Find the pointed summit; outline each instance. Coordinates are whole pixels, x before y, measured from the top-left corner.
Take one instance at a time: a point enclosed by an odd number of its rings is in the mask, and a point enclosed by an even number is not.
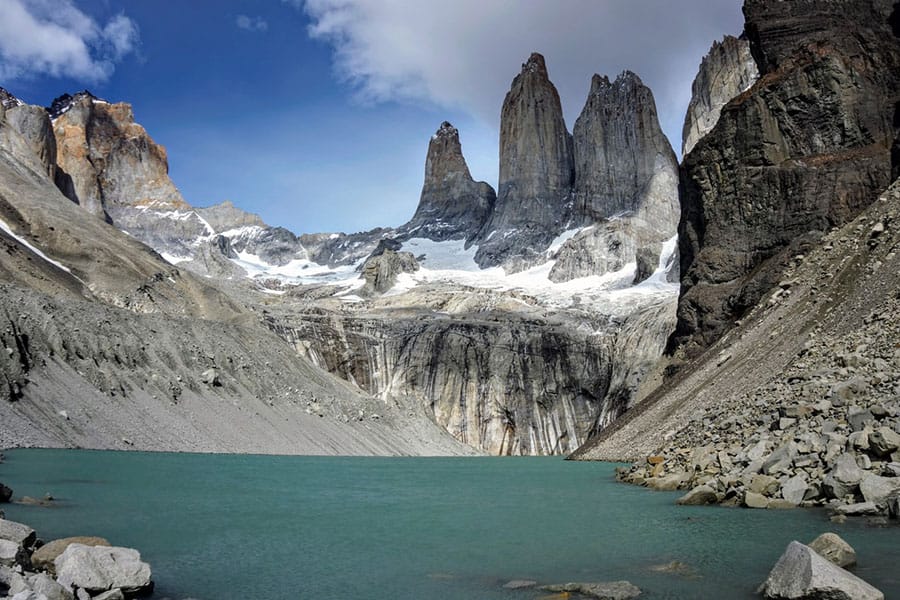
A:
[[[477,233],[493,207],[496,196],[494,190],[486,183],[473,180],[462,152],[458,130],[445,120],[431,138],[426,159],[424,184],[419,204],[414,216],[404,227],[411,237],[424,237],[438,241],[463,238],[472,239]]]
[[[4,109],[8,109],[23,104],[22,101],[9,92],[4,88],[0,87],[0,106]]]
[[[569,194],[574,175],[572,139],[565,125],[559,94],[550,80],[543,56],[533,53],[513,81],[502,107],[500,137],[500,163],[498,200],[490,221],[482,232],[483,243],[476,258],[482,267],[504,264],[514,269],[523,268],[540,258],[534,249],[543,246],[561,232],[568,221],[570,211]],[[502,235],[513,231],[518,232],[516,236]]]

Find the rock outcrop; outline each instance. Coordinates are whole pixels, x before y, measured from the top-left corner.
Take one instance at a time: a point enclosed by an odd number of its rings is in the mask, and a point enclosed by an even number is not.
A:
[[[513,270],[518,270],[541,258],[550,241],[566,228],[572,214],[571,188],[574,178],[574,166],[572,137],[567,131],[558,92],[550,80],[543,56],[534,52],[522,67],[521,73],[515,77],[504,101],[501,114],[499,187],[494,210],[482,230],[476,261],[483,267],[501,264]]]
[[[8,124],[17,131],[43,166],[51,180],[56,178],[57,164],[57,155],[56,140],[49,117],[43,108],[24,104],[10,106],[6,111],[5,119]]]
[[[380,294],[389,291],[395,284],[399,275],[403,273],[412,273],[418,270],[419,266],[414,255],[408,252],[398,252],[384,248],[381,252],[369,258],[363,266],[361,276],[366,282],[360,293],[364,295]]]
[[[884,595],[878,590],[859,578],[822,557],[809,547],[793,540],[789,545],[759,590],[767,600],[782,600],[812,598],[823,598],[847,600],[884,600]]]
[[[692,85],[692,96],[686,113],[682,136],[682,156],[689,154],[698,141],[713,129],[718,121],[721,110],[728,102],[749,88],[759,78],[759,72],[750,50],[749,40],[726,35],[721,42],[716,41],[702,61],[697,75]]]
[[[682,286],[678,326],[670,348],[680,348],[691,357],[717,340],[777,282],[788,261],[829,229],[852,219],[888,186],[892,176],[891,145],[897,137],[897,126],[892,122],[900,86],[900,51],[890,24],[892,3],[876,1],[834,2],[823,0],[776,2],[746,0],[746,33],[762,77],[749,89],[723,107],[716,127],[683,159],[681,183],[682,214],[679,229]]]
[[[419,204],[413,218],[401,229],[407,237],[422,237],[437,241],[462,238],[470,240],[476,236],[493,209],[496,198],[493,188],[485,182],[474,182],[462,153],[458,130],[448,122],[444,122],[430,140],[425,167],[425,177]]]

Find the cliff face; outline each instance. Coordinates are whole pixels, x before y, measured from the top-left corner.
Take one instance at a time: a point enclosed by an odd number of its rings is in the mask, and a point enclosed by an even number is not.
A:
[[[891,183],[891,146],[897,136],[894,115],[900,77],[900,52],[890,25],[892,3],[873,0],[849,3],[820,1],[772,2],[749,0],[745,3],[746,29],[762,78],[723,108],[717,126],[686,156],[681,169],[682,216],[679,229],[682,282],[677,329],[670,344],[693,355],[719,337],[777,282],[786,262],[831,228],[850,220]]]
[[[558,92],[550,80],[543,56],[535,53],[529,58],[513,81],[502,107],[500,133],[500,162],[498,195],[494,210],[482,231],[481,242],[476,259],[483,268],[503,263],[513,269],[520,268],[535,260],[554,237],[564,229],[571,216],[571,188],[574,177],[574,168],[572,139],[566,128]]]
[[[750,50],[750,44],[748,40],[726,35],[721,42],[716,41],[702,61],[697,75],[692,85],[692,97],[685,117],[682,142],[682,155],[687,155],[701,138],[711,131],[718,121],[722,107],[734,98],[749,88],[759,78],[759,72]]]
[[[463,238],[469,240],[474,238],[493,209],[496,198],[495,191],[486,183],[473,181],[462,153],[458,130],[448,122],[444,122],[430,140],[425,167],[425,178],[419,204],[413,218],[402,228],[409,237],[423,237],[438,241]]]

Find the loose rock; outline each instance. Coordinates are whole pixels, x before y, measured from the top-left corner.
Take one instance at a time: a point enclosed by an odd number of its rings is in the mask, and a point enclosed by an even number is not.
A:
[[[884,600],[884,594],[864,581],[822,557],[809,547],[793,540],[770,573],[760,590],[767,599],[785,600],[789,599],[852,600]]]

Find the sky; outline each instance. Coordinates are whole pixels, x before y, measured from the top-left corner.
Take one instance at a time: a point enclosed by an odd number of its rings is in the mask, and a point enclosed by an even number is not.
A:
[[[428,140],[444,119],[459,128],[464,153],[474,178],[497,186],[499,112],[511,82],[532,50],[545,55],[550,77],[559,90],[569,131],[584,104],[593,72],[613,78],[625,69],[636,72],[653,91],[663,129],[680,154],[682,123],[699,63],[714,40],[743,31],[740,0],[249,0],[0,0],[0,85],[29,104],[48,105],[58,95],[86,89],[107,100],[132,103],[136,120],[168,151],[170,175],[189,204],[206,206],[226,200],[294,232],[355,231],[402,224],[413,215],[421,190]]]

